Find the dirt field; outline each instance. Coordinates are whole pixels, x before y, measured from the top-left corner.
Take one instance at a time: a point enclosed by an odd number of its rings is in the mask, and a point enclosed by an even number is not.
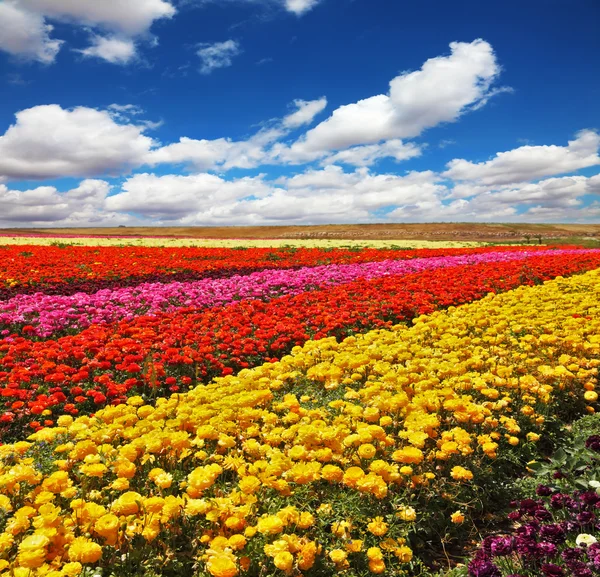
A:
[[[347,225],[291,226],[232,227],[130,227],[51,229],[8,229],[0,230],[0,234],[19,235],[38,234],[92,236],[157,236],[170,237],[258,239],[271,238],[288,238],[292,239],[313,238],[357,239],[453,240],[494,242],[521,241],[537,242],[540,235],[543,241],[553,240],[564,241],[570,238],[585,239],[600,239],[600,224],[585,225],[573,224],[489,224],[467,223],[429,223],[427,224],[381,224]]]

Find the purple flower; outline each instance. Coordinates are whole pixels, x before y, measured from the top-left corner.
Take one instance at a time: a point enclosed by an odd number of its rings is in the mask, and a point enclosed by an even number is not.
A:
[[[539,496],[550,496],[552,493],[552,489],[549,487],[545,485],[539,485],[536,489],[536,494]]]
[[[592,523],[595,519],[595,515],[592,513],[587,511],[583,511],[576,516],[577,522],[583,525],[586,525]]]
[[[560,493],[556,493],[551,496],[550,503],[553,509],[562,509],[564,506],[564,500],[565,496]]]
[[[491,562],[487,560],[483,559],[476,559],[470,562],[468,568],[470,577],[503,577],[498,567]]]
[[[543,575],[547,577],[562,577],[565,575],[563,570],[558,566],[554,564],[542,564],[541,568]]]
[[[540,529],[538,524],[534,522],[521,526],[516,530],[517,534],[523,537],[532,538],[534,539]]]
[[[538,501],[528,498],[529,499],[525,499],[520,502],[520,509],[521,509],[528,512],[532,512],[536,510],[539,504]]]
[[[543,556],[548,557],[554,557],[557,553],[557,546],[553,543],[547,542],[543,542],[538,544],[538,549]]]
[[[551,513],[544,508],[538,508],[534,513],[534,517],[538,520],[543,521],[547,521],[552,519],[552,517]]]
[[[516,538],[515,543],[516,549],[519,554],[526,558],[537,558],[540,552],[536,542],[534,538],[524,537],[521,536]]]
[[[600,435],[593,435],[587,438],[585,445],[586,447],[587,448],[593,451],[600,453]]]
[[[490,548],[492,557],[503,556],[508,555],[513,551],[514,545],[514,541],[512,537],[496,537],[492,542]]]
[[[550,524],[543,526],[540,530],[540,536],[546,540],[552,543],[559,544],[565,542],[565,534],[564,530],[560,525],[556,524]]]
[[[588,491],[580,493],[579,497],[582,502],[587,506],[593,506],[600,502],[600,496],[594,491]]]
[[[592,577],[592,573],[585,563],[578,561],[571,561],[567,563],[567,565],[570,571],[570,575],[573,575],[573,577]]]
[[[561,554],[562,559],[566,561],[571,561],[580,559],[582,555],[582,550],[577,548],[568,547],[563,550]]]

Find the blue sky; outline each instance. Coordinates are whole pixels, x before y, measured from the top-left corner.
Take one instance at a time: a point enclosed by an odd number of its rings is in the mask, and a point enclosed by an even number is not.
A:
[[[447,221],[597,222],[600,215],[600,135],[600,77],[598,73],[600,4],[595,0],[420,1],[367,0],[117,0],[0,0],[0,226],[69,226],[135,224],[189,225]]]

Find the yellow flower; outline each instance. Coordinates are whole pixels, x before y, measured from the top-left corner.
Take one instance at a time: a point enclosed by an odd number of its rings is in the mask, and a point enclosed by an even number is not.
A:
[[[378,547],[370,547],[367,551],[367,558],[372,561],[381,560],[383,559],[383,555],[381,549]]]
[[[76,537],[71,543],[68,550],[69,560],[82,563],[94,563],[99,560],[102,554],[102,549],[100,545],[84,537]]]
[[[407,446],[394,452],[392,455],[392,459],[397,462],[408,464],[418,464],[422,462],[424,458],[424,455],[422,451],[416,447],[411,446]]]
[[[359,456],[363,459],[371,459],[375,456],[376,452],[375,446],[369,443],[366,443],[359,446],[358,451]]]
[[[408,546],[404,546],[404,545],[397,548],[394,552],[399,561],[403,563],[409,563],[413,557],[413,552]]]
[[[507,440],[508,440],[508,443],[512,446],[516,446],[519,444],[519,440],[518,437],[513,436],[509,436]]]
[[[388,524],[383,521],[383,517],[375,517],[367,526],[368,530],[375,536],[382,536],[386,534],[389,528]]]
[[[173,475],[164,471],[158,475],[154,478],[154,482],[159,488],[164,489],[171,487],[173,479]]]
[[[452,512],[451,519],[452,523],[457,524],[461,524],[464,522],[465,518],[463,513],[460,510],[453,513]]]
[[[301,512],[298,520],[296,524],[300,529],[306,529],[313,525],[315,521],[314,516],[309,512]]]
[[[357,540],[355,539],[347,543],[346,547],[347,551],[354,553],[359,552],[362,550],[363,546],[363,540]]]
[[[278,516],[274,515],[270,515],[262,518],[258,521],[257,526],[258,531],[262,534],[275,534],[279,533],[283,530],[284,526],[283,522]]]
[[[400,507],[396,514],[400,519],[407,522],[411,522],[416,520],[416,512],[414,508],[409,506]]]
[[[108,514],[104,515],[97,520],[94,525],[94,531],[106,540],[107,544],[113,546],[116,544],[119,527],[120,524],[119,519],[115,514]]]
[[[240,534],[235,534],[228,538],[228,545],[234,550],[240,550],[244,548],[247,542],[246,538]]]
[[[241,491],[246,494],[252,494],[256,492],[260,489],[261,485],[261,481],[257,477],[252,475],[249,475],[242,478],[239,482],[239,486]]]
[[[9,512],[13,510],[12,504],[10,499],[5,495],[0,494],[0,510],[2,510],[5,512]]]
[[[451,477],[458,481],[468,481],[473,479],[473,473],[467,469],[460,466],[454,466],[451,471]]]
[[[112,505],[112,510],[119,515],[132,515],[138,513],[139,509],[139,504],[143,501],[142,497],[138,492],[129,491],[122,494]]]
[[[384,572],[386,567],[384,561],[381,559],[376,559],[378,560],[373,560],[369,561],[369,571],[375,574],[380,574]]]
[[[584,399],[589,402],[596,402],[598,399],[598,395],[595,391],[591,390],[590,391],[586,391],[584,394]]]
[[[340,564],[347,560],[347,553],[341,549],[335,549],[331,551],[330,550],[329,556],[332,561],[336,564]]]
[[[276,554],[273,560],[276,567],[281,570],[288,572],[292,570],[293,564],[294,559],[292,554],[286,551],[280,552]]]
[[[326,465],[321,469],[321,474],[322,478],[326,480],[331,482],[335,481],[337,482],[341,481],[344,476],[344,472],[338,467],[334,465]]]
[[[215,555],[210,557],[207,563],[207,568],[210,574],[214,577],[235,577],[238,573],[238,569],[234,561],[229,557],[225,555]]]
[[[77,577],[81,573],[83,568],[80,562],[69,562],[62,566],[61,570],[64,575],[68,577]]]

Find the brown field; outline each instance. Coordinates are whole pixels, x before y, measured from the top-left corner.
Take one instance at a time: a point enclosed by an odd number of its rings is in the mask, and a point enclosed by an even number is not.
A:
[[[96,236],[149,236],[172,237],[257,239],[278,238],[300,239],[305,238],[430,240],[482,241],[487,242],[526,241],[537,242],[540,238],[544,241],[553,240],[564,242],[570,240],[600,240],[600,224],[492,224],[470,223],[426,223],[424,224],[368,224],[334,225],[226,227],[130,227],[74,228],[0,229],[0,234],[21,235],[38,234]]]

